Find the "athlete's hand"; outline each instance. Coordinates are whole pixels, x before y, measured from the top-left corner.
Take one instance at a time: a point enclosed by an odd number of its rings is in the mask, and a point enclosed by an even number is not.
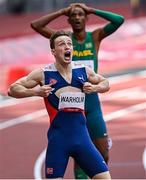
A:
[[[73,3],[69,6],[71,6],[71,8],[78,6],[81,8],[88,14],[92,13],[91,10],[92,8],[87,6],[83,3]]]
[[[41,86],[35,87],[35,92],[37,96],[44,97],[48,97],[49,93],[50,95],[54,89],[55,88],[50,87],[52,86],[51,82],[50,84]]]
[[[88,94],[92,92],[94,92],[94,85],[89,82],[85,82],[83,86],[83,92],[87,93]]]
[[[62,14],[68,16],[69,16],[71,8],[71,6],[70,6],[68,7],[67,7],[63,9],[62,10]]]

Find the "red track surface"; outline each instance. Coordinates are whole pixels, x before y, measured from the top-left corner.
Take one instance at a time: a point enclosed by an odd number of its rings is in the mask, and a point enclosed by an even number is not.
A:
[[[121,110],[127,109],[127,113],[118,116],[118,112],[115,117],[110,116],[112,120],[107,122],[109,133],[112,138],[113,142],[113,146],[110,152],[110,161],[109,165],[112,176],[114,178],[120,179],[125,178],[133,179],[135,178],[139,179],[146,178],[144,168],[142,162],[142,156],[145,146],[145,127],[146,129],[145,115],[146,103],[144,108],[142,104],[146,101],[140,96],[144,96],[145,87],[144,83],[146,79],[138,75],[134,76],[134,77],[127,81],[126,80],[122,81],[119,78],[119,81],[113,84],[111,80],[112,87],[109,93],[102,95],[101,98],[103,104],[103,108],[105,119],[109,120],[109,114]],[[35,162],[39,155],[44,149],[46,147],[47,139],[46,133],[49,126],[49,120],[46,114],[44,116],[37,118],[37,116],[32,120],[28,122],[23,123],[2,129],[0,133],[1,141],[0,155],[1,160],[0,173],[0,178],[16,178],[20,179],[25,178],[33,178],[33,171]],[[1,122],[11,121],[19,117],[39,110],[44,108],[42,100],[40,100],[25,102],[25,100],[21,100],[21,104],[8,106],[1,108],[1,114],[0,116]],[[71,161],[67,170],[65,177],[68,178],[73,178],[72,169],[72,161]],[[130,112],[127,108],[132,107],[137,104],[141,104],[140,109]],[[127,90],[125,92],[121,90]],[[136,94],[134,97],[134,93]]]
[[[146,174],[143,163],[142,158],[145,147],[146,137],[146,115],[145,117],[146,109],[146,98],[145,94],[146,88],[145,84],[146,80],[145,71],[140,74],[133,73],[130,77],[121,76],[114,80],[110,78],[111,86],[109,93],[101,95],[101,99],[105,120],[107,120],[107,125],[109,134],[113,141],[113,146],[110,152],[110,161],[109,165],[112,177],[116,179],[146,179]],[[0,106],[0,179],[13,179],[34,178],[34,167],[40,153],[46,148],[47,142],[47,132],[49,125],[49,120],[45,110],[38,112],[39,110],[44,109],[43,101],[39,99],[36,100],[32,99],[23,99],[19,100],[11,99],[9,100],[5,100]],[[110,40],[103,44],[103,49],[105,48],[106,52],[113,50],[114,54],[117,55],[119,50],[123,49],[122,56],[124,51],[129,52],[125,57],[130,59],[125,59],[119,55],[119,58],[113,61],[107,61],[103,59],[100,63],[100,71],[103,73],[110,73],[118,71],[145,67],[145,58],[137,56],[138,54],[133,55],[136,50],[143,50],[145,47],[144,38],[145,40],[145,34],[138,39],[136,36],[131,37],[124,34],[124,38],[116,36],[112,39],[112,46],[110,46],[111,41]],[[65,178],[73,178],[72,167],[72,160],[71,160],[66,171]],[[41,176],[44,177],[44,167],[42,167]],[[132,42],[129,47],[124,40],[128,43]],[[8,124],[8,122],[13,122],[13,124]],[[115,47],[113,43],[116,42]],[[12,101],[10,105],[10,100]]]

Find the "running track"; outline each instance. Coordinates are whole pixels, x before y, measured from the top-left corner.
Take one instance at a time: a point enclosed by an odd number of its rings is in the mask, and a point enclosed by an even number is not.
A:
[[[109,46],[110,41],[107,41],[107,46],[106,53],[111,50],[115,51],[114,56],[116,60],[119,60],[120,54],[125,55],[118,62],[112,61],[102,61],[101,64],[105,69],[101,71],[111,75],[109,77],[111,88],[109,92],[100,96],[102,104],[104,116],[107,123],[109,134],[112,138],[113,142],[113,146],[110,152],[110,161],[109,165],[112,177],[116,179],[146,179],[146,130],[146,84],[145,86],[146,78],[146,72],[144,69],[144,57],[140,56],[145,47],[144,38],[145,40],[145,34],[138,41],[137,36],[128,38],[127,41],[133,42],[128,48],[121,36],[120,42],[114,37],[113,41],[116,40],[116,46]],[[44,177],[44,154],[47,142],[47,130],[49,126],[49,120],[46,111],[45,112],[43,101],[39,98],[15,99],[9,98],[0,103],[0,179],[8,179],[39,178]],[[73,178],[72,168],[73,164],[71,158],[64,178]],[[122,59],[129,56],[132,59],[126,64]],[[113,59],[113,55],[111,53],[107,55],[102,52],[101,59],[103,54],[112,59]],[[117,75],[112,74],[115,70],[119,69],[121,71]],[[128,68],[136,70],[129,73]],[[120,44],[124,49],[120,49]],[[126,55],[122,52],[128,53]]]
[[[146,126],[145,117],[146,103],[144,98],[145,86],[144,82],[146,81],[146,71],[141,71],[128,75],[114,76],[116,77],[109,78],[111,85],[111,91],[101,96],[101,100],[103,105],[103,109],[109,132],[109,133],[113,140],[113,146],[110,152],[110,162],[109,166],[111,171],[112,177],[120,179],[125,178],[133,179],[146,178],[145,174],[144,165],[145,135],[145,130]],[[43,172],[39,172],[39,169],[43,168],[41,161],[43,162],[43,157],[39,156],[45,148],[47,141],[46,134],[49,126],[49,122],[44,106],[43,102],[40,98],[36,99],[32,98],[20,100],[8,99],[0,106],[1,112],[0,118],[1,120],[0,128],[1,146],[0,150],[1,158],[1,163],[0,178],[10,178],[19,179],[26,178],[43,177]],[[67,178],[73,178],[72,171],[72,160],[71,160],[65,176]],[[35,173],[34,170],[38,169]]]

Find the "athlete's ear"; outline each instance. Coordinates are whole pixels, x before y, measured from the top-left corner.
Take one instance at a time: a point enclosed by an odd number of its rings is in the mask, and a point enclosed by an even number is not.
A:
[[[51,49],[52,56],[53,54],[55,56],[56,53],[54,52],[56,52],[55,49]]]

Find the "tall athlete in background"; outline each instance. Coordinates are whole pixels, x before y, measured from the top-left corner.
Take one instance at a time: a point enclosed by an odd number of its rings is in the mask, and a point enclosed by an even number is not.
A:
[[[45,37],[49,39],[54,32],[57,31],[49,27],[48,24],[60,16],[65,15],[68,17],[68,21],[71,26],[73,31],[72,36],[74,50],[73,55],[73,60],[75,63],[88,65],[90,67],[96,72],[98,72],[98,53],[101,41],[106,37],[110,35],[114,32],[121,26],[124,21],[124,17],[120,15],[106,11],[104,11],[90,7],[89,7],[82,3],[74,3],[68,7],[46,15],[42,17],[31,22],[31,27],[36,31]],[[108,136],[105,122],[103,118],[102,112],[98,95],[97,93],[87,94],[86,97],[85,109],[87,121],[87,125],[89,133],[93,142],[102,155],[107,164],[109,157],[108,140]],[[91,32],[86,32],[86,24],[89,14],[93,14],[105,19],[109,21],[109,23],[102,27],[99,27]],[[87,177],[77,164],[75,164],[74,172],[76,179],[86,179]]]

